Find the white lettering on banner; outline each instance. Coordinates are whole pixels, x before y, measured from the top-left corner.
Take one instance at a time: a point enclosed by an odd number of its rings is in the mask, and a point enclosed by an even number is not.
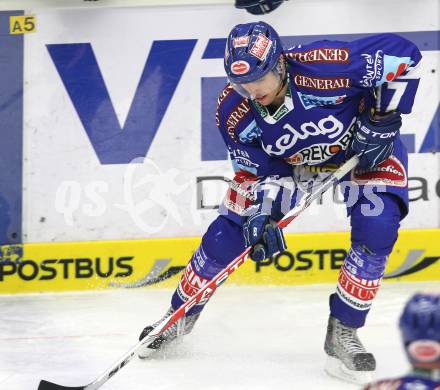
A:
[[[290,52],[286,54],[287,57],[299,62],[304,63],[317,63],[321,62],[344,63],[349,63],[349,48],[317,48],[301,52]]]
[[[282,128],[289,131],[289,133],[283,135],[276,140],[274,145],[266,145],[262,144],[263,148],[268,154],[275,155],[282,155],[284,154],[295,145],[298,140],[304,140],[311,136],[324,135],[328,134],[328,138],[333,139],[341,135],[344,130],[344,124],[332,115],[322,119],[316,124],[313,122],[309,122],[303,123],[300,127],[300,132],[287,123]],[[347,129],[351,128],[353,121],[352,122]]]

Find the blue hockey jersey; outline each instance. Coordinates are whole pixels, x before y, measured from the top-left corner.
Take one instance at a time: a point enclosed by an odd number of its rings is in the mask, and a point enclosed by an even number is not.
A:
[[[411,112],[417,85],[412,84],[410,88],[406,88],[399,98],[392,99],[384,104],[383,93],[377,97],[374,90],[406,75],[421,60],[421,54],[415,45],[402,37],[392,34],[379,34],[351,42],[327,41],[320,41],[290,49],[285,51],[288,73],[288,89],[284,104],[271,114],[265,107],[256,102],[242,97],[228,85],[222,92],[218,100],[217,124],[228,148],[235,171],[244,170],[258,176],[264,176],[272,174],[289,175],[289,165],[314,165],[326,162],[341,162],[352,135],[353,125],[360,112],[372,106],[383,112],[396,109],[405,114]]]
[[[356,119],[363,110],[373,108],[380,112],[398,110],[405,115],[411,112],[418,84],[418,78],[410,80],[407,75],[421,60],[421,53],[413,43],[395,34],[386,33],[371,36],[351,42],[331,41],[319,41],[285,50],[288,87],[284,102],[275,112],[270,112],[256,101],[244,98],[228,84],[219,96],[216,117],[217,125],[227,146],[236,176],[223,204],[226,208],[220,208],[221,214],[228,214],[230,210],[239,215],[254,201],[252,181],[260,181],[266,177],[291,177],[295,166],[340,165],[345,159],[345,152],[351,140]],[[400,187],[406,187],[406,152],[398,138],[395,142],[395,149],[400,155],[395,166],[383,168],[397,171],[403,178]],[[392,191],[407,204],[407,194],[399,188]],[[395,83],[402,83],[397,89]]]

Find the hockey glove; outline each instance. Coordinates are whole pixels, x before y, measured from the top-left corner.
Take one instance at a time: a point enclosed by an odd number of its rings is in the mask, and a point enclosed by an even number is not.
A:
[[[396,111],[386,115],[388,116],[371,118],[368,110],[365,110],[357,120],[351,143],[347,151],[347,159],[356,154],[359,158],[359,168],[367,170],[376,166],[387,159],[393,153],[394,147],[394,140],[397,136],[402,123],[400,112]]]
[[[243,226],[243,230],[246,246],[253,246],[250,256],[252,260],[259,262],[280,252],[285,251],[286,246],[282,230],[278,226],[275,221],[272,220],[269,215],[257,213],[248,218]]]

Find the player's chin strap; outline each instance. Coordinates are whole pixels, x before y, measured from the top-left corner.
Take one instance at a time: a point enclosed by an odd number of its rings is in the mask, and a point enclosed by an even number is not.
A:
[[[39,384],[38,390],[95,390],[99,388],[128,363],[138,352],[152,343],[166,330],[170,328],[173,324],[185,315],[193,306],[210,297],[225,280],[245,262],[252,247],[248,247],[223,270],[221,271],[193,296],[159,324],[143,339],[135,345],[92,382],[85,386],[73,387],[67,387],[43,380]],[[347,161],[337,170],[322,181],[319,186],[306,193],[299,201],[294,208],[290,210],[278,224],[281,228],[285,227],[307,208],[312,202],[320,197],[327,189],[331,188],[357,165],[359,160],[357,156],[354,156]]]

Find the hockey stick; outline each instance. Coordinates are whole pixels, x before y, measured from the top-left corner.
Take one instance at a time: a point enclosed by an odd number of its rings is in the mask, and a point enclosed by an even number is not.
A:
[[[183,316],[195,305],[209,298],[224,281],[245,262],[252,247],[248,247],[223,270],[219,273],[192,297],[178,308],[172,315],[166,318],[147,335],[127,352],[96,379],[87,385],[76,387],[67,387],[43,380],[39,384],[38,390],[95,390],[99,388],[122,368],[142,349],[149,345],[161,334]],[[356,166],[358,162],[358,157],[354,156],[345,163],[337,170],[332,174],[325,178],[315,190],[307,193],[302,197],[292,210],[290,210],[278,224],[282,228],[286,227],[293,220],[316,199],[336,183]]]

